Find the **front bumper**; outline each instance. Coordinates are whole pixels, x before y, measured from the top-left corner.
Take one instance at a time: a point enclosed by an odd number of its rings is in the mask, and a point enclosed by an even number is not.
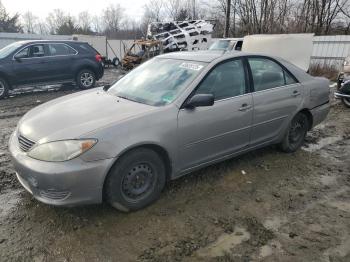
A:
[[[28,157],[26,153],[20,150],[16,133],[14,132],[11,137],[9,143],[9,149],[12,157],[12,161],[19,181],[25,189],[29,192],[38,200],[47,204],[61,206],[71,206],[85,204],[102,203],[103,184],[105,176],[115,160],[109,159],[87,162],[79,158],[76,158],[69,161],[61,162],[49,162],[41,161]]]
[[[334,92],[334,97],[338,99],[341,98],[350,98],[350,95],[345,94],[338,92]]]

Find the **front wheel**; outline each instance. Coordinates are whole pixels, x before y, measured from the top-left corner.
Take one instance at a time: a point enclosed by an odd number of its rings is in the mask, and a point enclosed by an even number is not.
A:
[[[343,98],[341,99],[343,104],[347,107],[350,108],[350,98]]]
[[[0,78],[0,99],[1,99],[5,98],[8,94],[8,92],[9,88],[7,83],[4,79]]]
[[[88,69],[83,69],[77,74],[76,81],[77,84],[80,89],[88,89],[94,87],[96,81],[96,77],[94,72]]]
[[[309,123],[308,119],[306,115],[302,113],[298,113],[292,120],[287,131],[285,136],[281,144],[280,143],[280,148],[285,152],[289,153],[294,152],[299,149],[302,145],[304,141],[306,135],[309,128]]]
[[[160,156],[155,151],[145,148],[142,148],[133,150],[121,157],[108,174],[104,187],[106,200],[115,208],[124,212],[134,211],[145,207],[158,199],[165,184],[166,179],[165,166]]]

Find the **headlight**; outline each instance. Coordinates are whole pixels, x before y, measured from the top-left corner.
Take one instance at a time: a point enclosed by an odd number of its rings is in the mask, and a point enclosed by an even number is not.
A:
[[[82,154],[92,148],[98,141],[94,139],[88,139],[84,140],[70,140],[50,142],[37,145],[27,154],[31,157],[38,160],[54,162],[66,161],[74,158]]]

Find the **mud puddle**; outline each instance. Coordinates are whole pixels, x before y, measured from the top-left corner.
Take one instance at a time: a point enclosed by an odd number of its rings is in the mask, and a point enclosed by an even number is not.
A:
[[[0,221],[6,217],[12,212],[14,208],[18,206],[18,205],[22,199],[21,194],[24,191],[21,189],[17,189],[15,190],[5,190],[7,191],[1,193],[0,196]]]

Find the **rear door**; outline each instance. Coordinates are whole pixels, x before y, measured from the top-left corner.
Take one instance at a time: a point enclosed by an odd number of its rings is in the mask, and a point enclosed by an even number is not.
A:
[[[234,59],[228,61],[222,62],[209,72],[199,85],[192,95],[197,94],[213,94],[215,98],[215,102],[213,106],[203,107],[198,107],[194,109],[180,109],[178,116],[179,156],[181,163],[181,169],[186,170],[196,166],[228,155],[234,152],[241,150],[249,145],[251,124],[252,124],[252,95],[248,92],[247,83],[247,72],[241,59]]]
[[[75,49],[68,45],[64,43],[47,43],[48,53],[48,57],[49,67],[48,69],[51,76],[51,80],[56,81],[61,81],[73,78],[73,74],[72,69],[73,65],[78,53]]]
[[[254,88],[253,96],[254,110],[253,125],[252,129],[251,142],[252,146],[265,143],[275,139],[289,122],[291,118],[299,108],[302,100],[303,87],[288,71],[275,61],[266,57],[254,56],[256,57],[249,57],[248,60],[252,76]]]

